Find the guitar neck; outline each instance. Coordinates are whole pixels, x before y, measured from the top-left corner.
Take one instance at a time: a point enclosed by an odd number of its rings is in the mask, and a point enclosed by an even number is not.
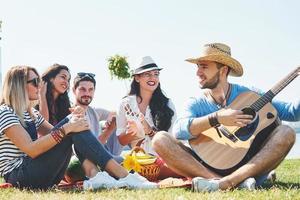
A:
[[[279,82],[272,88],[262,96],[249,107],[253,108],[256,111],[258,111],[268,103],[271,102],[274,97],[281,91],[298,76],[298,72],[299,68],[298,66],[296,69],[291,72],[283,79]]]

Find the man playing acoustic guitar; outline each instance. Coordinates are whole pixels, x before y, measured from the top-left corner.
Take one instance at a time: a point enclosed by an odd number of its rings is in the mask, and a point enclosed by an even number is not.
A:
[[[249,189],[254,189],[256,182],[254,178],[262,177],[277,167],[285,157],[295,142],[295,131],[287,125],[281,125],[280,120],[291,121],[300,121],[300,100],[296,103],[287,103],[280,101],[272,100],[274,96],[299,75],[299,67],[266,93],[259,93],[252,91],[248,88],[237,84],[228,83],[228,75],[239,77],[243,75],[243,69],[241,64],[231,56],[230,46],[219,43],[205,44],[202,56],[194,59],[187,59],[188,62],[195,63],[198,67],[197,74],[202,93],[199,97],[191,98],[185,108],[184,116],[178,118],[173,130],[175,137],[181,140],[189,140],[188,144],[184,144],[164,132],[157,133],[153,140],[153,147],[171,169],[184,176],[193,178],[191,187],[196,191],[213,191],[233,188],[239,185]]]

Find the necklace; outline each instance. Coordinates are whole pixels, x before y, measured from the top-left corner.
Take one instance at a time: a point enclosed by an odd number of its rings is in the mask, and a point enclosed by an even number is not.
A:
[[[221,103],[218,103],[218,102],[213,96],[211,93],[212,92],[208,92],[209,95],[212,99],[214,103],[218,106],[222,108],[226,107],[226,103],[228,98],[229,98],[231,91],[231,84],[229,83],[227,92],[226,93],[225,97]]]

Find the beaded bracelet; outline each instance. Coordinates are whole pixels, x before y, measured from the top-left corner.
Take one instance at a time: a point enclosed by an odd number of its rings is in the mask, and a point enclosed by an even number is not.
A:
[[[53,130],[51,133],[52,138],[58,143],[60,143],[62,141],[63,137],[60,135],[58,130]]]
[[[152,127],[151,128],[151,129],[148,133],[147,135],[150,137],[153,137],[158,131],[158,129],[154,126]]]
[[[55,143],[60,143],[61,141],[59,137],[56,133],[51,133],[52,138],[57,142]]]
[[[148,132],[147,136],[148,134],[149,137],[153,137],[154,136],[156,132],[152,129]]]
[[[63,139],[66,135],[66,133],[64,127],[63,126],[59,128],[58,129],[61,134],[60,134],[62,137]]]

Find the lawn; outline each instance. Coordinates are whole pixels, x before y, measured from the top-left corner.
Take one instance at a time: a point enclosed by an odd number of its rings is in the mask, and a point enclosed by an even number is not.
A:
[[[17,200],[26,199],[55,199],[59,200],[68,199],[119,199],[117,200],[126,199],[149,199],[153,200],[158,199],[182,200],[189,199],[193,200],[198,199],[246,199],[248,200],[253,199],[257,200],[264,199],[300,199],[300,159],[294,159],[292,160],[286,160],[280,165],[276,171],[277,175],[277,179],[274,186],[265,185],[264,189],[258,189],[254,191],[235,190],[223,192],[207,193],[194,193],[187,189],[178,188],[174,189],[144,190],[128,190],[124,189],[110,190],[99,190],[94,192],[74,191],[64,191],[50,190],[46,192],[30,191],[21,191],[17,189],[0,189],[0,200],[9,199],[19,199]]]

